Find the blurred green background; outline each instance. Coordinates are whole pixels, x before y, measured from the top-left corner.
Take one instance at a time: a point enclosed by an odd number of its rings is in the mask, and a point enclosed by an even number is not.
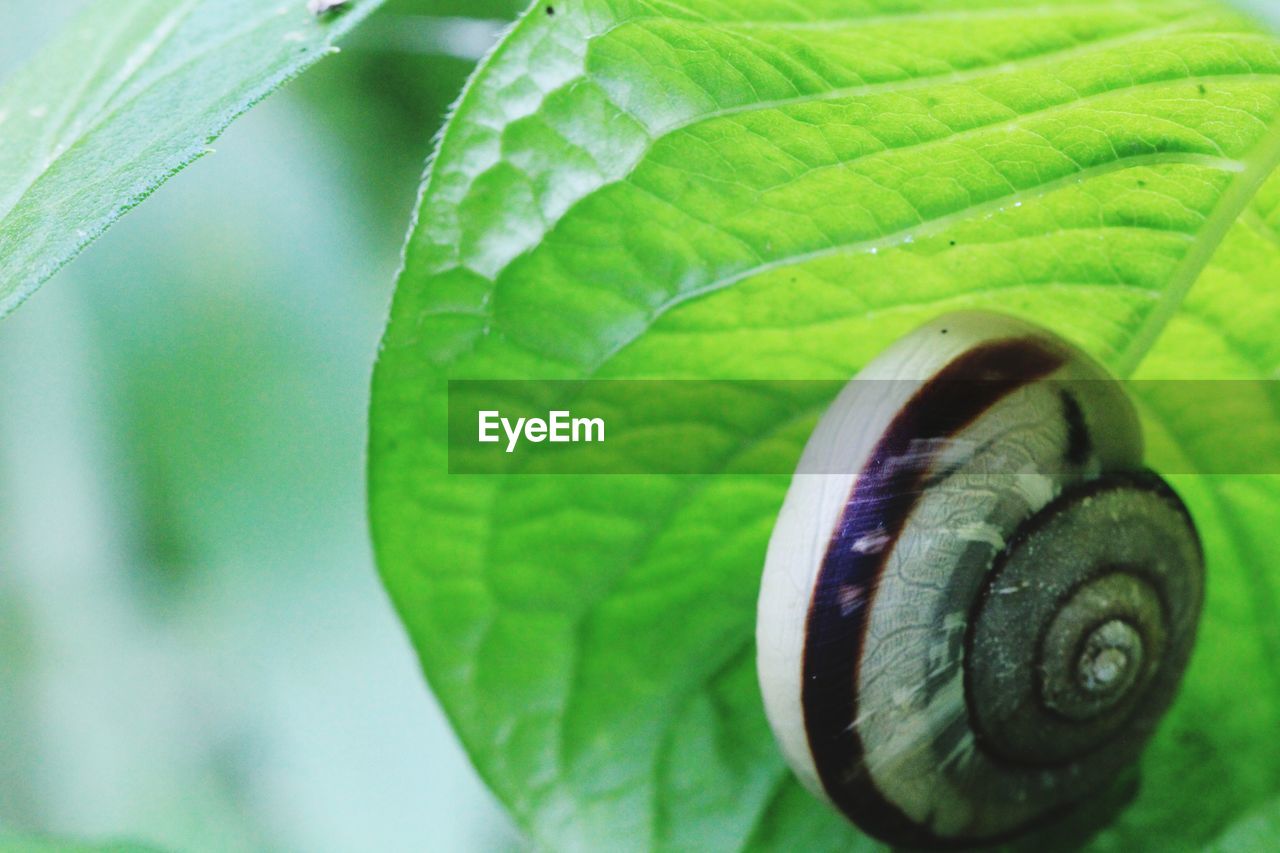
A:
[[[393,0],[335,56],[248,114],[201,161],[156,193],[0,327],[0,828],[73,838],[126,838],[180,850],[502,850],[520,846],[513,830],[473,773],[420,676],[414,657],[375,575],[364,522],[363,463],[368,380],[422,166],[436,131],[475,61],[521,4],[507,0]],[[28,57],[81,5],[79,0],[6,5],[0,36],[0,77]]]

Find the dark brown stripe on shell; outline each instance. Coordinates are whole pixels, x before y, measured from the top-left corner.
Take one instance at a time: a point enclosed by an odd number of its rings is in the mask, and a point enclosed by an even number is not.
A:
[[[891,547],[861,554],[853,545],[865,537],[895,542],[923,492],[933,461],[930,454],[913,453],[914,441],[951,438],[1009,394],[1054,372],[1066,363],[1067,354],[1043,339],[1030,337],[991,341],[959,356],[918,390],[889,426],[856,481],[824,557],[807,617],[801,693],[803,714],[810,749],[819,778],[833,803],[867,832],[890,843],[919,846],[946,846],[957,842],[941,838],[915,822],[882,795],[864,764],[865,748],[854,722],[859,714],[857,687],[868,621]]]

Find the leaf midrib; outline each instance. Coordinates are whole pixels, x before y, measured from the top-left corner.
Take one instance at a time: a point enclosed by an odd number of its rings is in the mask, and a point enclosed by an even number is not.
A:
[[[99,99],[101,106],[88,114],[80,113],[75,109],[76,100],[70,102],[62,120],[52,130],[47,142],[41,145],[46,155],[33,160],[31,172],[20,181],[15,191],[0,204],[0,225],[20,205],[31,189],[78,145],[121,109],[134,101],[142,90],[119,105],[111,106],[111,102],[126,87],[141,66],[164,46],[194,9],[196,0],[187,0],[153,28],[152,33],[161,37],[148,39],[146,53],[139,62],[136,58],[136,52],[126,59],[125,64],[134,64],[135,71],[117,76]],[[103,64],[112,53],[109,46],[97,60],[98,65],[86,74],[83,87],[77,94],[77,100],[93,83],[93,78],[104,68]],[[87,117],[90,123],[65,135],[65,130]],[[117,37],[127,29],[127,23],[112,36]],[[98,111],[112,106],[104,114]]]
[[[1114,366],[1117,374],[1123,378],[1131,376],[1154,345],[1215,253],[1231,227],[1244,212],[1263,184],[1280,165],[1280,126],[1273,126],[1269,134],[1246,160],[1250,166],[1223,196],[1201,232],[1203,236],[1196,244],[1168,285],[1161,301],[1130,340],[1129,348],[1119,354]]]

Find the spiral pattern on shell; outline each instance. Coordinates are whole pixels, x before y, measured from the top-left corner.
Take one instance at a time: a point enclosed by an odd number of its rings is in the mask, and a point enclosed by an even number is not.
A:
[[[1139,420],[1122,387],[1086,354],[1045,330],[999,314],[966,313],[942,317],[896,343],[849,384],[815,429],[773,532],[762,585],[757,631],[760,679],[770,723],[790,763],[802,781],[872,835],[900,845],[951,846],[1001,840],[1052,819],[1104,786],[1137,757],[1173,698],[1190,654],[1203,593],[1203,557],[1191,517],[1172,489],[1144,466]]]

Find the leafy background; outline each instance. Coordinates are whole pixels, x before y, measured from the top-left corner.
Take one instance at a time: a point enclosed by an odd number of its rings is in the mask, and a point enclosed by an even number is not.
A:
[[[198,163],[158,192],[0,325],[0,843],[7,832],[91,839],[135,839],[173,850],[291,850],[413,849],[432,837],[447,849],[503,850],[515,845],[514,830],[479,783],[428,693],[376,577],[368,544],[362,483],[368,379],[419,177],[435,131],[495,29],[492,23],[466,30],[423,16],[460,15],[500,18],[515,12],[513,3],[392,1],[333,55],[239,121]],[[6,3],[0,34],[0,79],[6,78],[68,24],[83,2]],[[101,3],[115,28],[127,4]],[[401,38],[387,46],[387,27]]]
[[[761,420],[713,412],[703,424],[672,424],[672,444],[696,431],[727,477],[470,480],[442,477],[445,376],[846,376],[903,330],[949,306],[993,305],[1053,324],[1127,375],[1275,379],[1280,178],[1255,193],[1280,157],[1280,46],[1213,1],[757,0],[562,0],[534,5],[467,88],[425,184],[375,385],[369,491],[381,570],[436,692],[481,774],[536,843],[557,847],[846,849],[871,846],[798,789],[779,761],[760,714],[749,647],[759,561],[786,479],[732,474],[753,451],[795,454],[823,401],[808,399]],[[470,850],[518,843],[457,752],[373,581],[362,524],[361,451],[366,374],[420,163],[451,99],[516,4],[392,0],[331,60],[231,131],[214,156],[129,220],[4,325],[0,422],[0,662],[0,723],[14,747],[0,757],[0,832],[142,839],[181,849],[416,847],[423,838]],[[17,182],[0,204],[0,310],[6,311],[165,178],[206,150],[208,138],[378,4],[363,0],[325,29],[295,8],[241,0],[94,4],[79,28],[0,96],[0,175]],[[1214,564],[1204,636],[1183,697],[1145,761],[1143,794],[1094,844],[1100,849],[1264,849],[1274,844],[1280,760],[1268,733],[1280,722],[1274,478],[1180,477]],[[1228,470],[1276,413],[1265,387],[1195,419],[1142,398],[1157,461]],[[57,2],[12,15],[0,40],[0,75],[13,71],[77,4]]]
[[[1280,158],[1280,42],[1216,2],[1022,2],[1015,0],[752,2],[563,0],[534,7],[475,79],[445,134],[422,200],[374,386],[370,486],[378,561],[434,687],[483,775],[537,841],[556,848],[587,849],[605,837],[622,849],[846,849],[867,844],[801,790],[778,760],[759,707],[751,648],[758,570],[786,479],[754,476],[609,478],[445,476],[444,378],[847,377],[897,335],[946,309],[981,305],[1033,317],[1081,343],[1123,375],[1275,379],[1280,360],[1276,342],[1279,178],[1257,192]],[[1274,531],[1280,496],[1274,477],[1180,477],[1207,540],[1213,572],[1202,639],[1182,697],[1146,757],[1141,795],[1093,844],[1098,849],[1198,849],[1265,830],[1280,778],[1275,729],[1280,721]],[[1247,470],[1251,423],[1274,423],[1275,401],[1267,389],[1231,410],[1192,416],[1143,399],[1156,465],[1177,459],[1179,470]],[[764,442],[798,451],[820,400],[759,418],[707,411],[704,422],[672,424],[668,444],[684,450],[696,434],[708,462],[731,474]]]

